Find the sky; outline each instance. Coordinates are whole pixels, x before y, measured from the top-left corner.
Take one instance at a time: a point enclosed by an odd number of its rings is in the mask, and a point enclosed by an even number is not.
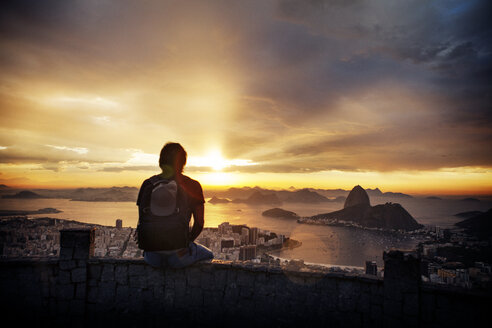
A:
[[[359,183],[362,187],[419,194],[492,194],[492,88],[491,1],[419,0],[397,1],[366,0],[156,1],[33,1],[1,1],[0,15],[0,185],[43,188],[139,186],[144,178],[159,172],[158,155],[163,145],[169,141],[181,143],[189,154],[185,173],[210,188],[220,186],[258,186],[274,188],[351,188]]]

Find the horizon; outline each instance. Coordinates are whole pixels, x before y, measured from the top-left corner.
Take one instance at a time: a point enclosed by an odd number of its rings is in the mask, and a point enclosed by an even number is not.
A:
[[[307,186],[303,187],[299,187],[291,186],[287,188],[283,187],[269,187],[258,185],[245,185],[223,186],[211,185],[213,186],[202,185],[205,194],[215,192],[223,192],[228,191],[231,189],[259,189],[271,191],[297,191],[306,189],[315,191],[339,191],[350,192],[354,186],[350,188],[333,188],[311,187]],[[8,186],[4,184],[0,184],[0,186],[7,187],[3,191],[8,191],[9,189],[18,191],[45,190],[61,190],[88,189],[100,189],[123,188],[133,188],[138,189],[141,187],[137,185],[121,185],[99,186],[83,186],[61,187],[57,186],[53,187],[46,186],[42,187],[36,186]],[[366,188],[362,186],[365,191],[372,191],[379,190],[382,194],[387,193],[399,193],[415,197],[428,197],[432,196],[441,197],[478,197],[487,198],[492,197],[492,193],[414,193],[397,190],[387,190],[377,187],[370,187]],[[205,196],[205,198],[210,198],[209,196]]]
[[[244,2],[187,2],[153,1],[137,6],[132,1],[43,1],[25,0],[0,4],[0,113],[0,184],[22,188],[44,188],[57,189],[86,187],[139,186],[143,180],[158,172],[158,155],[163,145],[168,141],[180,142],[189,154],[185,174],[199,181],[205,189],[260,185],[266,189],[309,188],[350,190],[355,185],[414,195],[492,195],[492,118],[490,106],[492,57],[490,13],[492,2],[452,0],[442,3],[414,0],[408,2],[364,1],[339,1],[255,0]]]

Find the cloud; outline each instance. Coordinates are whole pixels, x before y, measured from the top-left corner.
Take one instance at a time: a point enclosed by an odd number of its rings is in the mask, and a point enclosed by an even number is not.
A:
[[[490,105],[492,71],[491,26],[488,16],[492,5],[487,1],[448,1],[444,4],[422,0],[399,2],[375,1],[303,1],[297,0],[229,2],[152,2],[137,6],[131,1],[23,1],[3,3],[0,15],[0,106],[3,115],[0,124],[0,163],[42,163],[55,169],[60,161],[78,161],[84,167],[105,172],[150,171],[161,146],[168,140],[180,141],[192,156],[204,156],[211,148],[218,147],[227,159],[242,158],[259,164],[252,166],[229,165],[224,170],[238,172],[270,172],[281,173],[332,170],[363,170],[436,169],[453,166],[491,166],[490,148],[492,115]],[[135,152],[124,149],[138,149],[144,158],[135,158]],[[202,167],[189,166],[190,171],[208,170]]]

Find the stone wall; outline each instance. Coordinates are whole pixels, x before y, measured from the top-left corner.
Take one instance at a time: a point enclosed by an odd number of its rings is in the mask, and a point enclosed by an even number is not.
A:
[[[458,289],[441,288],[421,284],[417,268],[420,262],[410,254],[392,252],[385,254],[385,278],[300,270],[289,270],[275,266],[217,261],[196,264],[184,269],[156,269],[139,260],[92,258],[93,230],[66,230],[62,231],[60,259],[7,259],[0,261],[0,306],[4,318],[32,324],[48,323],[57,326],[184,326],[258,326],[287,327],[297,326],[370,327],[426,327],[451,326],[484,318],[490,320],[487,311],[491,303],[491,296]]]

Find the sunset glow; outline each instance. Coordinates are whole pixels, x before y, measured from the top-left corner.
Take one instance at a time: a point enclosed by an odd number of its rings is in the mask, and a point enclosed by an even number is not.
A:
[[[108,1],[101,4],[93,1],[55,2],[33,2],[27,5],[3,4],[0,22],[0,112],[0,183],[12,187],[43,188],[139,186],[144,178],[159,172],[158,155],[166,141],[180,142],[189,153],[185,173],[201,182],[204,187],[257,186],[268,188],[351,188],[355,185],[416,194],[492,194],[492,138],[490,102],[490,77],[486,76],[491,66],[492,51],[484,21],[486,2],[471,2],[464,5],[452,0],[443,4],[414,0],[407,4],[381,1],[358,2],[269,1],[235,2],[180,2],[156,1],[135,8],[131,2]]]

